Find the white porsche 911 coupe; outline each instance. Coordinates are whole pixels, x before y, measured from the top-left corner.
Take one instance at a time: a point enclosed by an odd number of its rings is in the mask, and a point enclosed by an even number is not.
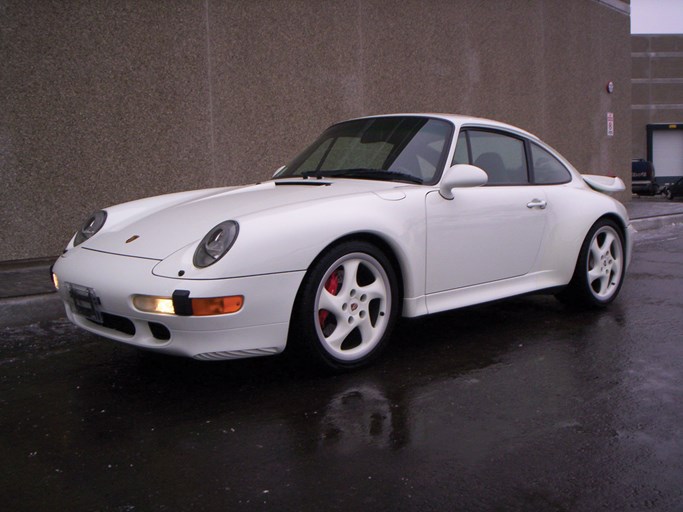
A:
[[[146,349],[209,361],[276,354],[290,347],[324,366],[339,370],[357,368],[370,362],[383,350],[398,316],[414,317],[541,290],[553,292],[564,301],[596,307],[611,303],[619,293],[632,252],[633,232],[624,205],[604,193],[625,189],[620,178],[579,174],[568,161],[533,135],[510,125],[472,117],[428,114],[401,114],[356,119],[333,125],[289,164],[279,169],[270,181],[253,185],[191,191],[138,200],[96,211],[76,234],[53,267],[53,278],[70,320],[90,332]]]

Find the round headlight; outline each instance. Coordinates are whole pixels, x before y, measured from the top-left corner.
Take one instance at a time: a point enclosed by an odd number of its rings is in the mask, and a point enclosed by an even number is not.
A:
[[[200,242],[195,252],[193,259],[193,264],[197,267],[202,268],[207,267],[214,263],[224,256],[233,245],[237,237],[239,230],[239,225],[234,221],[225,221],[212,228]]]
[[[106,211],[100,210],[92,214],[88,219],[80,230],[76,234],[74,242],[74,246],[77,246],[90,238],[98,232],[103,226],[107,217]]]

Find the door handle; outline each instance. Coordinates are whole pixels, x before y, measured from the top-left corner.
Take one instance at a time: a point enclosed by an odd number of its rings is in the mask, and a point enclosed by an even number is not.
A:
[[[538,199],[533,199],[532,201],[527,204],[527,207],[531,209],[534,208],[545,209],[548,203],[544,200]]]

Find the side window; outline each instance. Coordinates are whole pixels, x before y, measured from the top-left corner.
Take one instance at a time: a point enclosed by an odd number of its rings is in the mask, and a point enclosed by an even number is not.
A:
[[[451,165],[462,164],[468,164],[470,163],[468,147],[467,146],[467,137],[465,131],[460,131],[457,141],[454,155],[453,160]]]
[[[488,184],[497,185],[517,185],[529,183],[524,143],[521,139],[495,132],[469,130],[469,135],[472,163],[476,166],[481,168],[489,175]]]
[[[534,182],[538,184],[559,184],[571,181],[571,174],[561,162],[550,153],[536,144],[531,143],[531,153],[533,165],[534,178]]]

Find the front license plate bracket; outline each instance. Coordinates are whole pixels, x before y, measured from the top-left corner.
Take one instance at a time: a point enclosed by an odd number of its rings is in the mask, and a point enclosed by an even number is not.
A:
[[[94,289],[82,286],[71,284],[69,284],[69,293],[71,300],[71,304],[74,312],[85,317],[90,320],[100,324],[103,323],[101,308],[101,301],[97,296]]]

